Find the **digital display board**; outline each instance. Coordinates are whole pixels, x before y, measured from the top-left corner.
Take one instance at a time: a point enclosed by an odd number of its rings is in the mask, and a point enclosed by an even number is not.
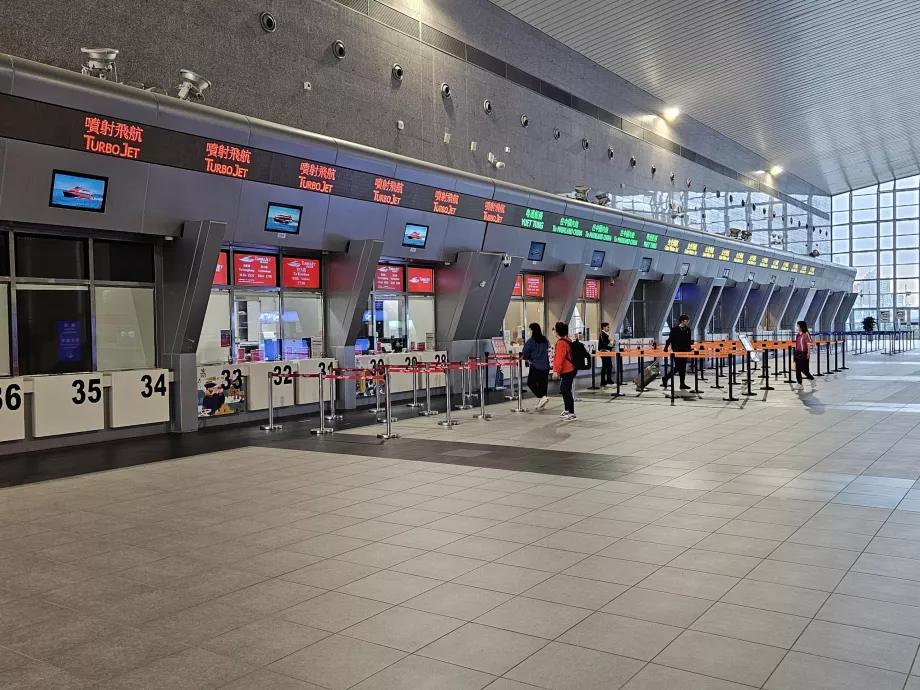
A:
[[[790,262],[788,261],[783,261],[781,265],[781,266],[780,270],[788,272],[790,267]]]
[[[265,230],[271,232],[291,234],[299,234],[302,211],[302,207],[269,203],[266,217]]]
[[[282,257],[282,287],[320,289],[320,261],[315,259],[288,257]]]
[[[424,248],[426,245],[429,228],[428,226],[407,223],[403,235],[402,245],[411,248]]]
[[[228,285],[228,257],[227,252],[221,251],[219,254],[214,276],[213,283],[215,285]]]
[[[659,235],[654,233],[646,233],[643,242],[643,247],[647,249],[652,249],[657,250],[659,247]]]
[[[54,170],[52,176],[49,205],[52,207],[104,213],[105,208],[108,178],[90,175]]]
[[[705,258],[714,259],[715,255],[716,247],[709,245],[704,246],[702,256]]]
[[[799,269],[799,265],[797,263],[793,263],[791,266],[790,271],[794,273],[797,273]]]
[[[808,266],[804,264],[803,263],[800,267],[800,271],[798,271],[802,274],[807,274],[808,272]]]
[[[516,278],[515,284],[513,289],[512,296],[516,296],[519,297],[523,296],[523,276],[519,274]]]
[[[748,266],[756,266],[758,262],[758,258],[757,256],[753,254],[749,254],[747,258],[747,262],[746,262]]]
[[[238,286],[277,287],[277,256],[268,255],[235,253],[233,257],[234,261],[234,284]]]
[[[684,254],[692,256],[699,256],[699,243],[695,242],[688,242],[684,249]]]
[[[590,266],[593,268],[599,268],[603,266],[605,258],[606,252],[602,250],[593,250]]]
[[[395,265],[378,265],[375,276],[375,291],[395,291],[400,292],[404,291],[404,267]]]
[[[594,279],[586,279],[583,286],[581,296],[583,299],[592,300],[600,300],[600,280]]]
[[[530,261],[537,262],[542,261],[545,253],[546,243],[540,242],[531,242],[528,253],[527,259]]]
[[[530,274],[524,276],[524,297],[543,297],[543,290],[544,280],[542,275],[528,275]]]
[[[737,251],[734,253],[733,262],[739,264],[744,263],[745,256],[744,252]]]
[[[770,267],[772,270],[778,270],[780,267],[780,259],[773,258],[771,262]]]
[[[769,264],[769,258],[767,257],[761,257],[759,264],[759,267],[763,268],[767,268]]]
[[[719,254],[718,261],[731,261],[731,250],[727,249],[721,249]]]
[[[613,241],[616,243],[632,246],[639,246],[639,241],[638,236],[640,231],[624,228],[620,228],[617,233],[613,237]]]
[[[677,253],[680,251],[680,240],[673,238],[667,238],[664,248],[664,251],[668,252]]]
[[[809,266],[809,270],[808,274],[811,276],[814,276],[815,274],[815,268],[816,267],[812,266],[810,268]]]
[[[413,293],[423,293],[430,294],[434,292],[434,270],[431,268],[411,266],[407,268],[407,284],[408,292]]]

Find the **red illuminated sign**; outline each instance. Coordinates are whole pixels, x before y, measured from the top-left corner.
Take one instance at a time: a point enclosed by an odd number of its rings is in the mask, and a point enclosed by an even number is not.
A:
[[[526,275],[524,281],[524,295],[528,297],[543,297],[543,276],[539,275]]]
[[[512,296],[519,296],[519,297],[523,295],[523,277],[519,274],[516,278],[515,284],[513,289]]]
[[[423,293],[434,293],[434,270],[430,268],[409,267],[407,271],[407,282],[408,292]]]
[[[118,121],[91,116],[87,116],[84,120],[84,133],[85,151],[117,157],[137,160],[142,148],[138,145],[143,142],[143,127]]]
[[[285,257],[282,260],[282,286],[287,287],[320,289],[320,262],[316,259]]]
[[[206,172],[234,178],[245,179],[248,175],[251,162],[252,150],[217,142],[206,142],[205,168]]]
[[[332,194],[336,177],[336,168],[331,166],[307,162],[301,162],[299,168],[299,187],[305,190],[327,194]]]
[[[253,254],[238,254],[234,255],[234,285],[241,286],[275,287],[277,283],[277,257]]]
[[[434,212],[447,215],[456,215],[460,199],[459,193],[442,190],[435,190],[434,196],[433,209]]]
[[[503,221],[506,210],[506,204],[502,202],[487,200],[484,203],[483,220],[489,222],[501,224]]]
[[[395,206],[397,206],[401,204],[405,186],[405,183],[397,180],[377,177],[374,181],[373,201]]]
[[[595,279],[585,279],[581,297],[590,300],[596,300],[600,299],[600,281]]]
[[[378,265],[377,271],[375,277],[375,290],[380,291],[398,291],[400,292],[404,290],[404,266],[382,265]]]
[[[220,251],[215,271],[213,282],[214,285],[228,285],[227,258],[227,252]]]

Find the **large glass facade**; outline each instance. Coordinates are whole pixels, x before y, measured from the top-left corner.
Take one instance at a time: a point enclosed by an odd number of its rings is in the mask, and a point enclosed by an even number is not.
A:
[[[883,330],[917,326],[920,313],[920,176],[914,176],[852,191],[832,197],[832,223],[831,256],[834,263],[854,267],[857,272],[855,287],[859,294],[850,317],[850,327],[860,328],[864,317],[872,316]]]

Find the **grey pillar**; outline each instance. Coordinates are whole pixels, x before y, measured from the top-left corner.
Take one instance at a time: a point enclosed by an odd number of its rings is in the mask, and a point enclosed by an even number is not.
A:
[[[815,290],[805,315],[804,320],[808,323],[811,330],[815,330],[819,329],[820,323],[820,317],[830,294],[830,290]]]
[[[583,262],[576,264],[566,264],[561,272],[546,273],[545,295],[547,330],[551,329],[557,321],[568,324],[573,315],[576,303],[583,286],[587,268]]]
[[[709,326],[716,308],[719,303],[724,287],[725,279],[716,279],[716,283],[713,287],[705,306],[700,316],[700,324],[698,330],[698,339],[703,340],[707,339]]]
[[[683,303],[683,310],[691,318],[690,325],[694,340],[700,340],[699,334],[705,327],[704,317],[716,278],[700,278],[695,283],[684,283],[682,287]]]
[[[377,266],[383,249],[382,240],[352,240],[344,253],[330,255],[326,267],[325,321],[327,338],[327,355],[336,358],[339,367],[353,367],[355,363],[354,343],[362,327],[362,319],[373,284]],[[354,409],[356,405],[356,389],[352,382],[344,381],[353,385],[337,385],[336,405],[344,409]]]
[[[677,292],[681,285],[682,277],[678,274],[663,276],[662,280],[646,283],[646,312],[647,322],[645,326],[645,331],[640,337],[657,339],[661,337],[663,326],[670,313]]]
[[[639,282],[641,274],[636,270],[624,270],[612,281],[602,279],[601,295],[602,321],[611,323],[611,333],[618,333],[628,310],[630,304]]]
[[[171,430],[175,432],[197,431],[198,427],[197,397],[198,393],[196,353],[211,290],[218,258],[226,230],[226,223],[218,221],[185,222],[181,238],[164,243],[161,299],[158,306],[161,326],[161,365],[173,371]]]
[[[490,293],[485,301],[476,333],[476,340],[488,339],[501,335],[505,317],[517,277],[520,273],[524,258],[511,256],[509,265],[499,264]],[[480,355],[483,350],[480,346]]]
[[[760,285],[758,289],[752,289],[748,296],[747,305],[749,312],[750,322],[754,325],[753,329],[755,333],[760,331],[760,325],[770,302],[776,286],[772,283]]]
[[[820,330],[825,331],[830,331],[835,330],[834,325],[837,314],[847,293],[840,291],[830,293],[819,319],[820,326]]]
[[[729,334],[729,338],[733,339],[737,337],[737,324],[753,284],[750,280],[742,283],[737,283],[732,287],[725,287],[722,292],[721,299],[722,305],[723,327]]]
[[[449,266],[439,268],[436,274],[436,288],[435,305],[438,348],[446,349],[451,361],[464,360],[478,351],[477,340],[483,316],[493,293],[501,264],[501,256],[493,253],[473,252],[460,252],[456,261]],[[514,283],[512,274],[511,287],[506,291],[509,296]]]
[[[771,332],[775,332],[780,330],[783,317],[788,307],[795,290],[794,286],[786,286],[788,287],[775,288],[769,300],[763,319],[762,318],[764,330]]]
[[[858,298],[858,293],[845,293],[840,307],[837,312],[835,319],[834,329],[840,331],[847,330],[849,317],[855,303]]]
[[[813,288],[796,288],[793,293],[785,313],[781,322],[781,329],[784,324],[789,324],[789,328],[794,329],[796,323],[801,320],[805,319],[809,307],[814,297],[816,290]]]

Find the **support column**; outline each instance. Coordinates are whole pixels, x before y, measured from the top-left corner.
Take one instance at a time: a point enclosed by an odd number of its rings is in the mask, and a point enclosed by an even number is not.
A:
[[[835,330],[834,325],[837,313],[842,305],[846,293],[839,291],[830,293],[820,316],[819,323],[821,331],[830,331]]]
[[[723,319],[723,327],[729,334],[729,338],[733,339],[737,337],[737,324],[753,284],[750,280],[742,283],[737,283],[732,287],[727,287],[723,289],[721,298],[723,309],[722,315]]]
[[[830,290],[825,290],[816,290],[812,300],[809,305],[804,318],[809,325],[809,329],[818,329],[820,322],[820,317],[828,299],[830,294]]]
[[[714,285],[706,305],[700,319],[699,336],[699,340],[705,340],[709,334],[709,326],[716,308],[720,301],[722,293],[724,289],[724,279],[715,279],[720,284]]]
[[[340,254],[331,254],[326,266],[325,325],[327,337],[327,354],[336,359],[339,367],[353,367],[355,363],[354,343],[360,332],[363,316],[373,284],[377,266],[383,247],[382,240],[351,240],[345,252]],[[336,391],[336,405],[344,409],[354,409],[356,405],[356,390],[354,385],[340,385]]]
[[[611,333],[618,333],[625,317],[640,280],[640,273],[636,270],[622,270],[612,283],[608,280],[602,281],[601,295],[602,317],[601,321],[611,323]]]
[[[226,230],[226,223],[218,221],[185,222],[181,238],[164,243],[161,298],[159,305],[161,330],[160,361],[162,366],[173,371],[171,427],[172,432],[189,432],[198,430],[198,393],[196,353],[213,282],[215,269]]]
[[[644,332],[641,337],[659,339],[662,333],[662,328],[671,311],[675,296],[681,285],[682,277],[678,274],[663,276],[662,280],[646,283],[646,313],[647,321]]]
[[[770,284],[760,285],[758,290],[752,289],[748,296],[747,305],[749,312],[750,320],[754,325],[754,332],[759,332],[764,315],[774,293],[775,284],[769,283]]]
[[[704,329],[706,323],[703,319],[713,288],[716,278],[700,278],[694,283],[684,283],[682,289],[684,311],[690,318],[690,327],[694,340],[700,340],[701,324]]]
[[[844,293],[841,306],[838,310],[835,317],[834,330],[842,331],[847,330],[847,323],[851,312],[855,303],[858,298],[858,293]]]
[[[587,266],[583,262],[576,264],[566,264],[561,272],[546,273],[545,295],[547,330],[551,329],[556,322],[569,323],[573,315],[576,303],[584,284],[584,280],[587,272]]]
[[[779,331],[783,317],[789,305],[795,289],[792,285],[780,288],[775,288],[770,298],[763,318],[764,330],[771,332]]]
[[[793,293],[785,313],[781,321],[780,326],[782,329],[782,324],[789,323],[790,327],[794,329],[795,324],[799,321],[805,319],[809,307],[816,291],[814,288],[796,288]]]

